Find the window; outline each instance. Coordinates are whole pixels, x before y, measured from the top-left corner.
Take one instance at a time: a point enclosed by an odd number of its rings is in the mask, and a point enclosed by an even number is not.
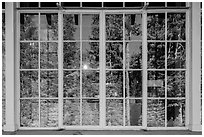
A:
[[[19,11],[20,16],[20,28],[19,32],[20,38],[19,48],[20,48],[19,76],[20,86],[20,127],[84,127],[91,128],[92,125],[97,128],[144,127],[186,127],[186,96],[188,93],[187,88],[186,77],[187,67],[186,67],[188,39],[187,28],[187,9],[173,10],[158,9],[144,10],[144,13],[139,10],[128,10],[115,11],[103,9],[90,11],[86,9],[80,10],[74,10],[54,12],[50,10],[33,11],[29,12],[25,11]],[[81,3],[74,2],[60,3],[65,7],[85,7],[101,7],[102,3],[98,2],[92,3],[85,2]],[[131,3],[125,3],[119,2],[113,7],[131,7]],[[161,5],[165,6],[168,3],[150,3],[150,7]],[[132,7],[142,7],[144,3],[132,3]],[[112,3],[104,2],[102,7],[112,7]],[[44,6],[54,7],[54,2]]]

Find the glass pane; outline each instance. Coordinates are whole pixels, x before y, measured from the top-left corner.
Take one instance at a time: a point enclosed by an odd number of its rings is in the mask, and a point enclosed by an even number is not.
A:
[[[126,74],[126,97],[142,97],[142,72],[140,71],[127,71]]]
[[[87,100],[83,100],[82,105],[82,125],[99,125],[99,100],[97,99],[85,99]]]
[[[167,74],[167,93],[168,97],[185,97],[185,71],[168,71]]]
[[[29,43],[25,42],[27,43],[20,43],[20,68],[23,69],[37,69],[38,67],[38,53],[39,55],[38,43]]]
[[[33,100],[35,99],[30,100],[26,99],[24,100],[20,100],[20,126],[23,127],[38,127],[39,125],[39,104],[38,100]]]
[[[88,14],[83,14],[82,17],[82,39],[85,40],[99,40],[99,15],[97,14],[92,14],[94,15]]]
[[[79,125],[80,123],[80,100],[76,99],[75,100],[73,99],[69,100],[71,99],[67,100],[64,100],[63,105],[63,125],[68,125],[66,126],[73,125]]]
[[[83,69],[99,69],[99,42],[83,42],[82,45],[82,61]]]
[[[82,7],[102,7],[102,2],[82,2]]]
[[[185,68],[186,66],[186,55],[185,44],[184,42],[180,43],[179,41],[179,43],[175,42],[168,42],[167,45],[167,68],[172,69],[181,68]]]
[[[163,13],[148,13],[147,16],[147,39],[150,40],[164,40],[165,38],[165,14]]]
[[[155,100],[148,99],[147,117],[147,126],[150,127],[164,127],[165,125],[165,100],[159,100],[153,99]]]
[[[56,71],[41,71],[41,77],[40,81],[41,81],[40,86],[41,88],[40,87],[41,91],[41,97],[58,97],[58,72]]]
[[[5,9],[5,2],[2,2],[2,9]]]
[[[165,71],[148,71],[148,97],[164,97],[165,95]]]
[[[127,104],[125,104],[126,108],[126,113],[125,111],[126,117],[125,117],[126,119],[126,124],[124,125],[129,126],[142,126],[142,100],[128,99],[127,99],[125,103]]]
[[[162,43],[159,42],[155,43],[148,43],[148,68],[151,69],[164,69],[165,67],[165,43]]]
[[[123,100],[115,99],[107,99],[106,102],[106,126],[122,126],[123,124]]]
[[[126,68],[129,69],[141,69],[142,65],[142,43],[140,42],[126,42],[125,49],[126,47]]]
[[[92,70],[94,71],[85,70],[84,72],[83,70],[82,77],[82,87],[83,97],[99,97],[99,71]]]
[[[38,7],[38,2],[20,2],[20,7]]]
[[[5,13],[2,13],[2,41],[5,40]]]
[[[57,127],[58,125],[58,100],[41,100],[41,109],[39,110],[41,110],[40,114],[41,112],[41,127]]]
[[[58,67],[58,43],[50,43],[52,42],[47,43],[43,42],[42,44],[41,42],[41,50],[40,48],[41,52],[40,51],[41,55],[40,60],[41,62],[41,69],[57,69]]]
[[[106,71],[106,97],[123,97],[123,71]]]
[[[79,40],[80,38],[80,27],[79,23],[80,24],[79,20],[80,18],[79,14],[64,14],[63,17],[63,39],[66,40]]]
[[[107,42],[106,45],[106,68],[109,69],[122,69],[123,67],[123,43],[121,42]]]
[[[42,15],[41,13],[40,20],[40,40],[58,40],[58,14],[56,13],[43,13]]]
[[[40,2],[41,7],[57,7],[57,2]]]
[[[2,97],[2,126],[6,125],[6,99],[3,99]]]
[[[30,14],[26,13],[21,13],[20,16],[20,40],[38,40],[38,31],[39,21],[38,14],[28,13]]]
[[[167,16],[167,39],[170,40],[185,40],[186,38],[185,34],[186,28],[186,23],[185,25],[186,20],[186,16],[185,13],[168,13]]]
[[[80,72],[78,71],[64,71],[63,86],[63,96],[66,97],[79,97],[80,93]]]
[[[125,7],[142,7],[144,4],[144,2],[125,2]]]
[[[165,7],[165,2],[149,2],[149,5],[147,6],[152,7]]]
[[[178,127],[185,126],[185,100],[167,100],[167,127]]]
[[[80,7],[80,2],[61,2],[61,5],[64,7]]]
[[[26,97],[38,97],[39,93],[37,92],[39,92],[38,89],[38,71],[21,71],[20,74],[20,96],[21,98]]]
[[[123,38],[123,15],[121,14],[109,14],[105,16],[106,20],[106,40],[122,40]]]
[[[123,2],[104,2],[103,5],[103,7],[123,7]]]
[[[186,2],[167,2],[167,7],[185,7],[186,6]]]
[[[79,69],[80,63],[80,43],[78,42],[64,42],[63,53],[63,58],[64,64],[63,62],[64,69]]]
[[[126,14],[125,17],[125,35],[126,33],[125,38],[127,40],[142,40],[142,15],[140,14]]]

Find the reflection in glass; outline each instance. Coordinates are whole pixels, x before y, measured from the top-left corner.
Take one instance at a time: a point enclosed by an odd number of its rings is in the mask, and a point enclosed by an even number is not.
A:
[[[83,14],[82,17],[82,39],[85,40],[99,40],[99,15],[97,14]]]
[[[165,71],[148,71],[148,97],[164,97],[165,95]]]
[[[63,17],[63,39],[66,40],[79,40],[80,38],[80,15],[78,14],[64,14]]]
[[[38,100],[34,99],[36,100],[32,99],[33,100],[23,99],[25,100],[20,100],[20,126],[23,127],[38,127],[39,125],[39,104]]]
[[[106,45],[106,68],[109,69],[122,69],[123,67],[123,44],[120,42],[107,42]]]
[[[126,118],[125,116],[126,120],[126,124],[124,125],[129,126],[141,126],[142,124],[142,100],[128,99],[127,99],[125,103],[126,109]]]
[[[167,100],[167,127],[178,127],[185,126],[185,100]]]
[[[84,70],[82,73],[82,87],[83,97],[98,97],[99,93],[99,71],[91,70]]]
[[[41,78],[40,76],[41,80],[40,78],[41,84],[40,82],[41,97],[58,97],[58,72],[56,71],[41,71]]]
[[[126,14],[125,17],[125,34],[126,32],[125,39],[128,40],[142,40],[142,15],[140,14]]]
[[[82,49],[82,61],[83,67],[85,64],[88,68],[85,69],[95,69],[99,68],[99,43],[97,42],[83,42]]]
[[[127,71],[126,74],[126,97],[142,97],[142,75],[141,71]]]
[[[51,100],[41,100],[41,107],[40,111],[41,109],[40,113],[42,114],[40,114],[41,118],[40,116],[41,120],[40,118],[41,122],[41,127],[57,127],[58,125],[58,100],[53,100],[49,99]]]
[[[58,14],[56,13],[42,13],[40,16],[40,38],[41,36],[40,40],[57,40],[58,38]]]
[[[108,14],[105,16],[106,20],[106,40],[122,40],[123,38],[123,15],[121,14]]]
[[[2,13],[2,41],[6,40],[5,39],[5,13]]]
[[[126,47],[126,68],[129,69],[141,69],[142,65],[142,43],[140,42],[126,42],[125,49]]]
[[[20,96],[21,98],[26,97],[38,97],[38,71],[21,71],[20,74]]]
[[[185,13],[168,13],[167,16],[167,39],[170,40],[185,40],[186,38],[185,34],[186,30],[186,17]]]
[[[163,13],[148,13],[147,16],[147,39],[150,40],[164,40],[165,38],[165,14]]]
[[[121,99],[122,100],[118,99],[107,99],[106,102],[106,126],[122,126],[123,124],[123,100]]]
[[[58,67],[58,44],[56,43],[50,43],[52,42],[47,43],[43,42],[42,44],[41,42],[41,47],[40,51],[41,49],[40,54],[41,54],[40,58],[41,64],[40,64],[42,69],[57,69]]]
[[[25,42],[27,43],[20,43],[20,68],[23,69],[37,69],[38,67],[38,43],[29,43]]]
[[[156,99],[148,99],[147,117],[147,126],[150,127],[164,127],[165,125],[165,100],[163,99],[158,100]]]
[[[158,43],[148,43],[148,68],[151,69],[164,69],[165,67],[165,43],[161,43],[157,42]]]
[[[185,97],[185,71],[167,71],[167,96],[170,97]]]
[[[82,102],[82,125],[99,125],[99,100],[97,99],[86,99],[85,101],[85,98]]]
[[[64,42],[63,53],[63,68],[66,69],[79,69],[80,63],[80,43],[78,42]]]
[[[123,97],[123,71],[106,71],[106,97]]]
[[[63,96],[66,97],[79,97],[80,91],[80,72],[78,71],[64,71],[63,86],[64,91],[63,92]]]
[[[167,68],[171,69],[180,68],[185,68],[186,66],[186,57],[185,42],[181,42],[183,43],[179,42],[180,43],[175,42],[168,42],[167,45]]]
[[[70,99],[68,100],[64,100],[63,105],[63,125],[68,125],[66,126],[73,125],[79,125],[80,123],[80,100],[78,99]]]
[[[38,40],[38,28],[39,24],[38,19],[39,21],[38,14],[30,13],[21,13],[20,16],[20,40]]]

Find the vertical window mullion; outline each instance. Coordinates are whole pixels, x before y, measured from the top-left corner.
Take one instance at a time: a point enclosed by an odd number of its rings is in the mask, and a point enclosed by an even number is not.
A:
[[[167,127],[167,12],[165,12],[165,127]]]
[[[59,80],[58,87],[59,85],[58,92],[58,127],[61,128],[62,128],[63,124],[63,16],[62,12],[59,12],[58,15],[58,82]]]
[[[106,99],[105,101],[106,93],[105,94],[106,86],[106,77],[105,64],[106,66],[105,61],[105,32],[104,27],[105,29],[105,17],[104,12],[101,12],[100,15],[100,40],[99,38],[100,42],[99,52],[100,64],[99,63],[100,71],[100,81],[99,79],[100,84],[99,89],[100,87],[100,94],[99,92],[100,98],[100,125],[102,128],[106,126],[106,103],[105,105]]]
[[[40,13],[38,13],[38,27],[39,25],[38,30],[38,86],[39,100],[38,98],[39,102],[39,128],[41,125],[41,112],[40,109],[41,111],[40,102],[41,104],[40,97],[40,84],[41,86],[40,82],[41,78],[40,80],[40,46],[41,48],[40,43]]]
[[[82,13],[79,14],[80,18],[80,21],[79,19],[80,25],[79,23],[80,27],[80,40],[79,38],[80,42],[80,126],[82,126],[82,108],[83,110],[82,103]],[[82,4],[82,2],[79,3]]]
[[[126,60],[125,56],[126,58],[125,53],[125,15],[123,12],[123,126],[125,126],[125,73],[126,65],[126,61],[125,58]],[[124,2],[123,3],[124,5]]]
[[[143,69],[142,74],[143,77],[142,82],[142,90],[143,88],[142,97],[142,125],[145,130],[147,127],[147,50],[148,52],[147,47],[147,11],[145,10],[143,11],[142,26],[142,46],[143,44],[142,49],[142,71]]]

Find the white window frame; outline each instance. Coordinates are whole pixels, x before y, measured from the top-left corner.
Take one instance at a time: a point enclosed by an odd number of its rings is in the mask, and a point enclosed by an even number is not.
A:
[[[199,62],[201,58],[200,54],[200,35],[196,34],[200,31],[200,15],[196,13],[199,12],[200,14],[200,3],[192,3],[192,18],[190,15],[189,10],[187,10],[186,15],[186,20],[187,24],[186,29],[186,89],[186,99],[185,116],[186,127],[170,127],[164,128],[160,127],[152,128],[148,128],[143,125],[147,125],[147,119],[145,114],[147,110],[147,96],[147,87],[144,83],[147,83],[147,66],[143,63],[147,62],[147,46],[144,46],[147,40],[143,35],[143,41],[145,41],[143,44],[142,56],[143,64],[144,65],[143,69],[146,73],[143,74],[143,96],[144,101],[142,107],[143,105],[143,124],[142,129],[148,129],[152,130],[156,129],[163,130],[172,130],[189,129],[195,131],[199,131],[201,126],[198,124],[200,112],[200,107],[196,107],[196,105],[200,105],[200,91],[200,79],[197,77],[200,77],[200,65],[198,65],[197,61]],[[20,122],[20,102],[19,104],[20,82],[19,63],[20,57],[19,38],[20,28],[19,23],[17,26],[15,23],[15,21],[19,22],[19,16],[22,11],[14,11],[16,3],[6,3],[6,8],[5,12],[6,16],[6,109],[6,124],[3,131],[14,131],[18,129],[37,129],[39,128],[27,128],[19,126]],[[90,129],[103,130],[105,129],[110,130],[116,129],[125,130],[137,130],[134,126],[122,127],[105,127],[105,123],[100,120],[100,124],[102,125],[99,129],[94,126],[89,128],[87,126],[68,128],[69,129],[81,129],[86,130]],[[105,51],[105,47],[100,46],[100,59],[101,63],[100,69],[101,73],[105,74],[105,67],[101,67],[101,66],[105,66],[105,54],[101,54],[101,53]],[[59,19],[62,13],[57,10],[44,11],[46,10],[39,11],[33,10],[26,11],[26,13],[33,12],[53,12],[58,12]],[[102,29],[99,36],[101,36],[100,43],[104,45],[105,35]],[[159,11],[165,10],[163,11],[177,12],[185,10],[187,9],[170,10],[172,9],[159,9]],[[192,22],[192,42],[190,39],[190,19]],[[100,91],[105,90],[105,86],[104,81],[100,87]],[[63,85],[62,82],[58,81],[59,86],[58,89],[61,90]],[[102,113],[106,111],[100,111],[100,114],[104,119],[106,114]],[[63,77],[62,72],[58,72],[59,78]],[[106,25],[104,22],[100,23],[100,28]],[[104,12],[106,11],[100,11],[100,16],[105,15]],[[59,129],[57,128],[44,128],[40,127],[39,129]],[[100,81],[105,80],[105,76],[101,76]],[[62,120],[59,119],[59,128],[61,127]],[[147,10],[143,10],[143,15],[147,14]],[[59,41],[62,41],[61,34],[59,34]],[[107,109],[100,105],[100,110]],[[62,59],[62,55],[58,54],[58,58]],[[63,64],[62,60],[59,60],[58,64]],[[101,100],[104,104],[105,100],[102,96]],[[66,10],[66,12],[75,12],[72,10]],[[62,93],[59,92],[59,98],[62,97]],[[143,29],[145,26],[147,24],[143,22]],[[63,115],[59,113],[59,118]],[[145,15],[142,19],[146,20]],[[62,104],[59,102],[59,108]],[[62,22],[61,18],[58,22]],[[58,31],[62,30],[62,26]],[[189,46],[191,42],[193,46]],[[59,50],[59,54],[63,51]],[[114,12],[112,9],[110,13]],[[116,13],[121,12],[117,10]],[[125,10],[121,10],[122,13]],[[62,65],[58,69],[62,68]],[[101,95],[105,97],[105,94]],[[17,27],[15,30],[15,26]],[[165,81],[167,80],[165,77]],[[192,60],[192,62],[189,61]]]

